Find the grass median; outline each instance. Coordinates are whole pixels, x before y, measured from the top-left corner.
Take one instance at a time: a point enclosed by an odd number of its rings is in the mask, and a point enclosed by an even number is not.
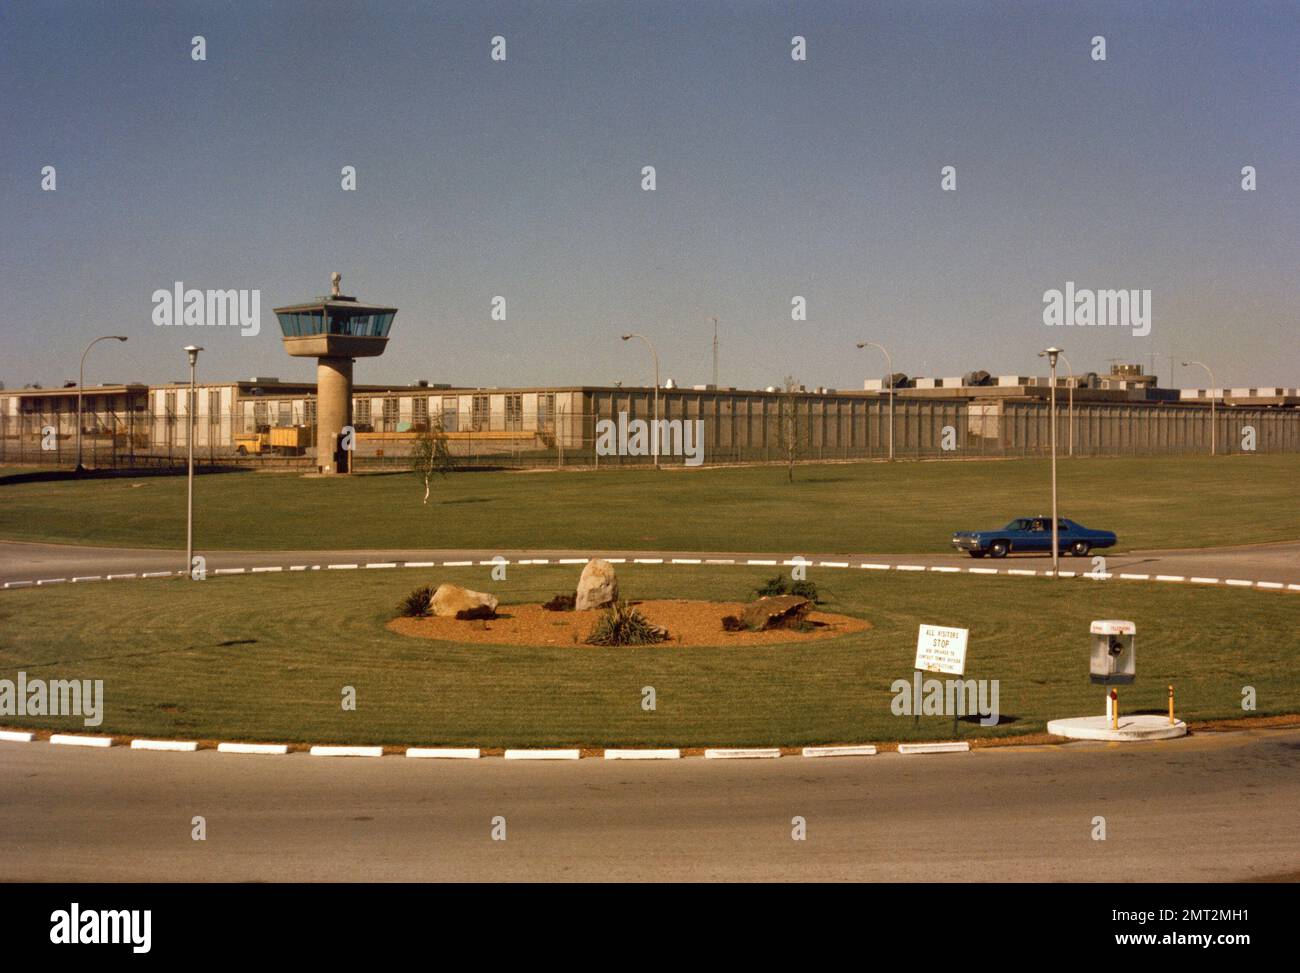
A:
[[[423,486],[410,473],[308,479],[288,473],[227,473],[202,476],[195,481],[196,541],[200,550],[475,549],[697,550],[913,553],[948,551],[953,530],[995,528],[1018,516],[1035,516],[1050,509],[1049,463],[1037,460],[870,463],[801,466],[788,484],[784,468],[770,466],[692,470],[636,470],[456,473],[435,482],[431,503],[422,505]],[[1300,455],[1076,459],[1060,461],[1060,513],[1091,527],[1115,530],[1122,550],[1242,544],[1300,539]],[[0,539],[151,548],[183,548],[186,504],[185,477],[152,477],[0,484]]]
[[[866,618],[873,628],[832,640],[770,646],[601,648],[578,644],[543,648],[456,644],[400,636],[383,628],[400,597],[420,583],[446,580],[497,593],[505,604],[540,601],[574,586],[578,568],[512,567],[505,582],[491,582],[487,569],[339,571],[221,577],[198,583],[175,580],[105,582],[0,593],[0,677],[104,679],[104,724],[86,729],[79,718],[0,717],[5,725],[176,738],[500,747],[793,745],[952,738],[951,718],[894,716],[892,682],[911,678],[918,623],[969,627],[967,678],[999,680],[1002,723],[991,728],[963,721],[960,734],[967,739],[1041,732],[1048,719],[1101,713],[1104,693],[1087,681],[1088,625],[1093,618],[1127,618],[1138,623],[1138,683],[1120,691],[1123,711],[1164,710],[1167,683],[1175,683],[1181,719],[1239,718],[1243,687],[1255,687],[1259,715],[1300,712],[1300,680],[1293,663],[1300,646],[1300,599],[1290,594],[1137,582],[906,574],[845,569],[810,570],[828,610]],[[764,578],[761,569],[628,566],[618,569],[625,595],[634,598],[744,599]],[[357,709],[345,712],[340,704],[345,686],[356,689]],[[642,709],[643,688],[654,687],[656,710]]]

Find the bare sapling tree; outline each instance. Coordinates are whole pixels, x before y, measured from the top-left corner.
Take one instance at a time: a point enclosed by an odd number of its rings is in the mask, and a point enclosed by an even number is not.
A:
[[[440,418],[433,418],[429,427],[418,434],[412,456],[412,470],[422,480],[424,487],[423,504],[427,505],[431,492],[432,483],[435,476],[444,476],[454,468],[454,460],[449,449],[447,437]]]

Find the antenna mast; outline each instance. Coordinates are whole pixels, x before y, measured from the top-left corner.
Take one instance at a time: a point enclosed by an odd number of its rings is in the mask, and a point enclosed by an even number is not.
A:
[[[718,318],[715,316],[711,318],[714,326],[714,330],[712,347],[713,363],[713,385],[716,391],[718,384],[718,353],[719,349],[718,338]]]

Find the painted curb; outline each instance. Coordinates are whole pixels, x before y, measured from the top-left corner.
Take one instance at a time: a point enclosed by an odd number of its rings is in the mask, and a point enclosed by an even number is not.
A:
[[[0,731],[0,741],[15,742],[32,742],[34,734],[30,732],[10,731]]]
[[[378,757],[383,756],[382,746],[325,746],[313,745],[309,751],[310,756],[340,757]]]
[[[804,747],[801,752],[801,756],[810,758],[852,756],[868,756],[877,754],[877,748],[873,745],[862,745],[860,746],[832,746]]]
[[[284,755],[288,753],[287,745],[279,744],[219,743],[217,749],[221,753],[250,754]]]
[[[49,739],[50,744],[63,745],[106,748],[112,746],[112,737],[104,736],[90,736],[59,734],[54,734]]]
[[[432,748],[410,747],[405,750],[406,758],[431,759],[480,759],[481,751],[476,748]]]
[[[669,759],[680,759],[681,755],[680,749],[606,749],[603,753],[604,760],[646,760]]]
[[[969,742],[947,742],[927,744],[898,744],[898,750],[899,754],[922,754],[937,753],[966,752],[970,750]]]
[[[184,752],[193,752],[198,750],[198,741],[182,741],[133,739],[129,749],[138,750]]]
[[[505,760],[579,760],[581,751],[574,749],[507,749],[504,754]]]
[[[781,757],[780,748],[730,748],[706,749],[704,755],[706,759],[772,759]]]

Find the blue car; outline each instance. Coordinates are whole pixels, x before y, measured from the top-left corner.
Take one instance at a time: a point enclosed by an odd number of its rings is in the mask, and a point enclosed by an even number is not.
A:
[[[1005,557],[1008,553],[1051,552],[1051,517],[1040,516],[1013,520],[1004,527],[996,530],[958,531],[952,535],[952,545],[976,558],[987,556],[995,558]],[[1059,551],[1079,557],[1086,556],[1092,549],[1114,547],[1118,538],[1113,532],[1086,528],[1073,521],[1063,518],[1058,520]]]

